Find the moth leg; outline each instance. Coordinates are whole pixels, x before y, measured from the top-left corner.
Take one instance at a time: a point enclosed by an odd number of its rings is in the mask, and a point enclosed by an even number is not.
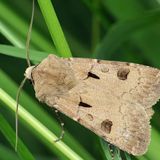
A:
[[[113,148],[114,146],[108,142],[108,146],[112,159],[113,160],[114,160],[114,152]]]
[[[56,108],[55,112],[57,116],[61,126],[61,133],[59,137],[60,138],[58,138],[53,142],[57,142],[60,141],[64,136],[64,132],[65,134],[64,129],[64,124],[61,119],[59,113],[58,115],[58,110]]]

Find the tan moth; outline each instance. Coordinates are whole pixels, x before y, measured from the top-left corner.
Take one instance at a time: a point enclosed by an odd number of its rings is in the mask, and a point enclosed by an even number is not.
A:
[[[31,80],[35,91],[35,94],[38,100],[47,104],[48,106],[53,107],[92,131],[107,141],[117,146],[121,149],[133,155],[141,155],[146,152],[150,141],[150,120],[153,113],[152,106],[157,102],[160,97],[160,70],[147,66],[131,63],[82,58],[61,58],[54,55],[50,55],[39,64],[35,66],[30,66],[29,58],[27,49],[27,60],[29,66],[26,70],[25,75],[26,78]],[[26,48],[29,48],[29,43],[30,35],[33,19],[34,8],[33,6],[32,16]],[[16,119],[16,130],[18,130],[18,123]],[[16,145],[17,147],[17,140]]]
[[[54,55],[50,55],[38,65],[27,68],[25,76],[32,81],[34,86],[35,94],[39,101],[46,103],[48,106],[53,107],[76,121],[111,143],[123,150],[134,155],[141,155],[145,153],[148,147],[150,140],[150,119],[153,113],[151,106],[156,103],[160,96],[160,71],[157,69],[137,64],[122,62],[117,62],[93,59],[73,58],[60,58]]]

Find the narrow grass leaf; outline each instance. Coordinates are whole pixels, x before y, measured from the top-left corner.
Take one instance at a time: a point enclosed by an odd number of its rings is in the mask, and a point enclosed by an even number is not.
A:
[[[87,1],[89,0],[85,1],[87,0],[82,0],[82,1],[88,8],[92,13],[93,15],[94,13],[97,17],[97,18],[100,22],[104,29],[108,28],[110,26],[110,22],[103,14],[102,12],[101,14],[101,8],[99,9],[94,9],[96,8],[92,6],[95,6],[93,5],[93,1]],[[100,1],[99,1],[100,3],[102,2]]]
[[[121,46],[123,42],[127,40],[132,34],[138,31],[154,25],[158,22],[160,23],[159,20],[160,14],[160,10],[156,10],[152,11],[149,11],[147,12],[143,15],[133,18],[132,19],[118,22],[112,26],[104,38],[101,42],[97,47],[94,54],[93,53],[93,57],[98,58],[104,59],[107,58],[109,59],[114,52]]]
[[[112,157],[110,152],[109,147],[107,143],[108,142],[106,142],[102,139],[100,139],[100,143],[102,147],[104,153],[107,160],[112,160]]]
[[[20,34],[16,33],[16,31],[8,26],[5,22],[1,21],[0,22],[0,33],[11,43],[15,46],[20,47],[18,48],[23,48],[26,46],[24,45],[25,43],[24,39],[20,36],[18,35]]]
[[[100,140],[100,142],[104,153],[107,160],[112,160],[113,159],[112,154],[110,151],[110,146],[109,148],[108,142],[104,141],[101,137]],[[113,147],[114,160],[122,160],[120,155],[120,151],[117,147]]]
[[[0,112],[0,130],[2,133],[6,138],[14,149],[15,145],[15,136],[16,138],[15,134],[14,130],[13,130],[7,121],[3,116]],[[29,151],[27,148],[19,138],[18,148],[17,153],[22,160],[35,160],[33,156]],[[0,91],[0,97],[3,102],[3,97],[1,96],[2,92],[1,88]]]
[[[0,10],[1,12],[0,17],[1,21],[0,25],[0,29],[3,34],[12,44],[16,44],[19,43],[20,40],[18,40],[17,35],[12,31],[16,31],[16,32],[18,35],[18,37],[21,37],[23,43],[25,43],[22,45],[25,45],[27,31],[28,31],[29,23],[29,21],[25,21],[16,11],[11,9],[9,5],[4,1],[3,0],[0,4]],[[37,30],[33,28],[32,31],[32,43],[31,48],[36,48],[47,51],[55,51],[54,47],[42,33]],[[18,47],[24,46],[22,46],[16,45]],[[3,25],[6,24],[8,25]],[[19,26],[21,27],[16,27]],[[10,34],[11,32],[11,36]],[[14,40],[16,41],[13,41]]]
[[[38,132],[42,139],[46,141],[52,145],[52,147],[56,147],[60,152],[71,160],[81,160],[84,158],[82,158],[78,155],[70,148],[64,143],[61,141],[60,141],[56,143],[54,141],[59,138],[47,128],[34,117],[26,110],[20,104],[19,106],[19,117],[24,121],[30,125],[35,132]],[[5,103],[8,108],[15,112],[16,108],[16,103],[5,91],[0,88],[0,97],[3,103]],[[15,136],[13,137],[12,135],[12,144],[14,140],[15,142]],[[5,124],[3,120],[3,123],[1,120],[1,125]],[[5,127],[5,126],[6,125],[2,126]],[[4,128],[3,129],[4,131]],[[19,151],[19,148],[18,149]]]
[[[93,52],[95,48],[98,43],[99,43],[101,30],[100,29],[100,24],[97,14],[93,13],[92,16],[92,43],[91,41],[92,46],[92,50]],[[100,4],[99,0],[94,0],[93,5],[95,9],[95,10],[99,10],[100,8]]]
[[[145,157],[146,156],[142,156],[135,159],[142,160],[151,160]]]
[[[160,148],[160,144],[158,140],[160,139],[160,135],[158,130],[153,127],[152,126],[151,135],[151,142],[148,149],[147,154],[146,152],[145,157],[149,159],[150,160],[158,160],[160,157],[158,153],[157,154],[157,149]]]
[[[125,159],[127,160],[131,160],[131,158],[128,153],[124,152]]]
[[[0,156],[1,160],[19,160],[19,159],[16,153],[10,149],[2,145],[0,145]]]
[[[106,9],[106,11],[109,11],[111,15],[117,19],[122,19],[120,20],[128,19],[135,16],[136,15],[142,14],[145,9],[145,5],[147,0],[143,1],[135,0],[125,0],[117,1],[109,0],[105,1],[107,0],[102,0],[102,3],[103,5]],[[127,2],[127,6],[126,8],[126,4]]]
[[[53,6],[51,1],[49,0],[38,0],[38,1],[40,8],[45,20],[48,27],[48,29],[51,35],[52,39],[59,54],[64,57],[70,57],[72,56],[71,52],[64,35],[61,27],[57,17]]]
[[[26,50],[24,49],[20,49],[22,48],[15,47],[8,45],[4,45],[0,44],[0,54],[4,54],[5,55],[19,58],[26,59]],[[32,61],[39,62],[43,60],[43,59],[47,57],[48,53],[34,50],[30,50],[30,60]]]

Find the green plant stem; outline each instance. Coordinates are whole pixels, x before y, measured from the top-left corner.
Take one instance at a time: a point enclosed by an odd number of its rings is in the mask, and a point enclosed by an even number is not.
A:
[[[98,17],[96,13],[93,13],[92,16],[92,39],[91,37],[92,41],[92,52],[95,50],[96,46],[98,43],[100,39],[100,25]],[[95,10],[99,10],[99,4],[100,6],[99,2],[100,4],[99,0],[94,0],[94,6]]]
[[[83,159],[72,150],[64,143],[61,141],[60,141],[56,143],[53,141],[57,139],[57,136],[54,134],[34,117],[26,110],[20,105],[19,106],[19,111],[18,113],[20,118],[24,120],[22,121],[25,121],[25,123],[29,123],[29,124],[37,133],[42,136],[44,141],[45,140],[53,146],[51,147],[56,147],[60,152],[71,160],[81,160]],[[0,97],[3,103],[4,102],[7,106],[8,108],[15,112],[16,107],[15,109],[16,104],[15,100],[10,97],[5,91],[0,88]]]
[[[64,35],[61,27],[57,17],[53,6],[51,1],[49,0],[38,0],[39,5],[45,20],[47,25],[53,41],[59,54],[64,57],[70,57],[72,56],[71,52]]]
[[[15,143],[15,133],[13,129],[11,127],[7,121],[0,112],[0,130],[13,147],[14,147]],[[19,141],[17,153],[19,157],[23,160],[35,160],[35,159],[32,154],[31,154],[27,148],[19,138]],[[1,155],[0,158],[2,158]],[[1,89],[0,91],[1,93]]]

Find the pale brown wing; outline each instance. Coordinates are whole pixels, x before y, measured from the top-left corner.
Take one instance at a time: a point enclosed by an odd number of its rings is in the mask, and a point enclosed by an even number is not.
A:
[[[107,61],[103,60],[95,60],[87,59],[83,60],[83,59],[78,58],[71,61],[72,70],[73,69],[75,73],[77,69],[78,70],[81,71],[76,73],[79,74],[80,72],[79,78],[82,74],[81,72],[83,72],[85,76],[86,75],[88,70],[86,69],[90,69],[90,72],[100,77],[103,82],[108,84],[109,82],[109,87],[108,89],[114,90],[114,94],[122,99],[123,99],[132,103],[138,103],[142,105],[145,109],[150,119],[153,113],[153,112],[151,107],[157,102],[160,97],[160,74],[159,70],[151,67],[142,65],[124,62]],[[92,61],[92,67],[88,66],[86,66],[86,63],[90,65]],[[81,66],[85,66],[86,67],[81,67]]]
[[[51,107],[55,107],[62,112],[80,123],[100,136],[124,150],[135,155],[141,155],[146,151],[150,140],[150,128],[149,121],[151,113],[151,106],[158,100],[160,93],[159,70],[150,67],[128,63],[105,61],[101,61],[90,59],[81,59],[77,58],[73,59],[62,59],[52,55],[51,55],[43,61],[33,70],[32,74],[36,95],[39,100],[45,102]]]
[[[144,107],[138,104],[126,102],[121,100],[109,91],[103,86],[103,88],[98,86],[99,85],[94,85],[94,81],[90,84],[86,82],[86,86],[82,87],[81,85],[77,86],[69,92],[69,96],[57,99],[56,103],[59,110],[80,123],[91,130],[98,135],[102,137],[106,140],[124,150],[135,155],[140,155],[144,153],[147,149],[148,145],[150,141],[150,128],[148,116],[145,111]],[[76,93],[78,89],[80,92]]]

